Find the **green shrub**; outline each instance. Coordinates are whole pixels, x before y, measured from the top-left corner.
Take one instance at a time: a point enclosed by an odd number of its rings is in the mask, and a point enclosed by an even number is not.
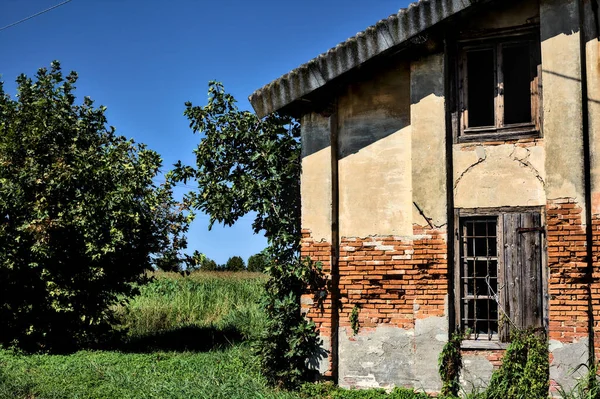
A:
[[[495,370],[491,378],[488,389],[483,393],[484,399],[539,399],[548,397],[549,383],[549,361],[548,344],[545,337],[530,330],[525,331],[513,331],[511,335],[511,341],[502,360],[502,364],[499,369]]]
[[[441,395],[446,396],[457,396],[460,389],[460,383],[459,379],[462,366],[461,343],[465,337],[465,333],[460,333],[458,332],[453,334],[442,350],[439,359],[439,374],[442,381],[442,386]]]
[[[159,154],[116,134],[114,127],[109,127],[103,106],[97,107],[88,96],[76,103],[75,88],[77,75],[74,71],[64,77],[58,62],[52,62],[50,69],[40,68],[33,79],[23,75],[17,78],[17,98],[11,98],[0,83],[0,263],[0,343],[34,351],[71,351],[80,346],[93,344],[109,336],[112,319],[111,307],[134,293],[134,283],[143,283],[143,273],[153,267],[172,270],[178,268],[181,261],[179,251],[186,243],[183,235],[191,218],[179,210],[187,208],[173,199],[171,173],[165,175],[166,183],[158,187],[154,182],[163,164]]]
[[[300,391],[300,397],[308,399],[432,399],[428,394],[416,392],[410,389],[395,387],[389,394],[383,389],[363,389],[361,390],[340,388],[329,381],[324,383],[308,383],[301,386]]]

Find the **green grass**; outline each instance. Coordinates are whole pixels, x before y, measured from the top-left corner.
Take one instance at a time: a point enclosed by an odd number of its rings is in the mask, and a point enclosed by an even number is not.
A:
[[[141,288],[140,295],[132,299],[128,306],[114,308],[122,325],[128,327],[128,335],[111,351],[82,351],[69,355],[27,355],[0,349],[0,399],[111,399],[132,398],[289,399],[420,399],[427,396],[405,390],[397,390],[388,395],[382,390],[355,391],[339,389],[329,384],[307,384],[299,393],[278,391],[267,386],[265,378],[260,374],[259,361],[253,353],[250,344],[262,330],[266,318],[259,304],[266,276],[252,273],[207,273],[197,272],[185,277],[172,273],[156,273],[154,281]]]
[[[153,282],[141,288],[140,295],[132,299],[127,307],[116,307],[116,313],[123,324],[129,331],[129,335],[133,338],[164,332],[186,327],[214,328],[216,330],[236,330],[247,339],[253,339],[262,331],[265,321],[265,317],[259,304],[266,276],[260,273],[195,272],[185,278],[176,273],[155,273]]]
[[[68,356],[48,355],[20,355],[0,350],[0,399],[73,398],[115,399],[120,398],[199,398],[225,399],[234,398],[271,398],[290,399],[299,397],[291,393],[279,392],[267,387],[257,368],[257,362],[247,345],[238,345],[225,350],[217,350],[205,353],[191,353],[159,352],[147,354],[127,354],[115,352],[93,352],[83,351]]]

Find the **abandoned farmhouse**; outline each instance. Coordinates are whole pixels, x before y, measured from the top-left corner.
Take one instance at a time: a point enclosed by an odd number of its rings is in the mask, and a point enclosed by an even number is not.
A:
[[[303,311],[317,324],[326,354],[317,366],[320,372],[347,387],[377,387],[408,386],[431,391],[440,390],[437,358],[453,330],[471,331],[462,343],[464,384],[483,385],[502,360],[511,327],[545,329],[549,339],[551,383],[569,386],[583,371],[576,366],[600,358],[600,85],[599,1],[593,0],[420,0],[255,92],[249,100],[260,117],[275,111],[295,116],[301,121],[302,159],[302,255],[322,262],[330,284],[323,303],[315,303],[311,294],[302,298]],[[352,312],[358,315],[358,324],[350,322]]]

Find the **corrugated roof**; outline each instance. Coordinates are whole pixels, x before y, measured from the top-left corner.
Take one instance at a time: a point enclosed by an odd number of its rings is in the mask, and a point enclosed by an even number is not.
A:
[[[325,86],[328,82],[360,65],[366,61],[420,34],[425,30],[447,18],[467,8],[480,0],[419,0],[405,9],[401,9],[398,13],[382,20],[351,38],[279,78],[258,90],[249,96],[249,100],[257,114],[262,117],[270,113],[275,112],[319,88]]]

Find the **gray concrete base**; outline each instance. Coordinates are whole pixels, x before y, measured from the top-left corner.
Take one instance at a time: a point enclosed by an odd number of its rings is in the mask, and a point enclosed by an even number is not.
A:
[[[339,328],[339,385],[348,388],[352,387],[361,388],[390,388],[396,386],[404,386],[427,391],[439,391],[441,383],[438,373],[438,358],[448,337],[448,322],[446,318],[433,317],[417,321],[414,330],[407,330],[390,326],[380,326],[372,330],[362,331],[354,337],[348,328]]]

